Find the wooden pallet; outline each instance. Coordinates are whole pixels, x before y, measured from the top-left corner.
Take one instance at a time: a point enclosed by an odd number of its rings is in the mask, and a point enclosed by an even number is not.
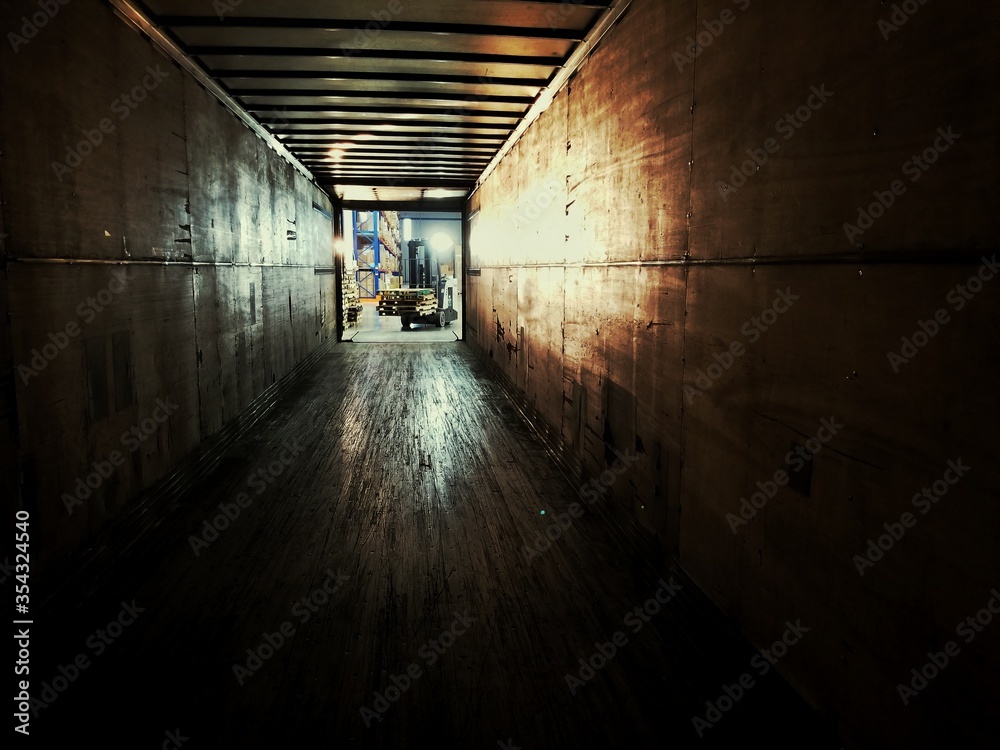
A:
[[[428,297],[434,297],[435,293],[433,289],[389,289],[381,292],[381,297],[382,301],[389,301],[414,300],[421,301]]]
[[[437,309],[437,297],[433,289],[391,289],[383,291],[377,309],[379,316],[394,317],[406,316],[415,317],[420,317],[434,314]]]

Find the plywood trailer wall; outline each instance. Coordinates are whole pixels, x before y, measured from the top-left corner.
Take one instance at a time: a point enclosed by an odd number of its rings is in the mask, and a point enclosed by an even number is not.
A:
[[[643,526],[757,646],[772,643],[791,619],[811,629],[778,668],[811,703],[842,723],[845,735],[859,746],[933,747],[984,742],[982,710],[998,701],[985,676],[1000,666],[1000,638],[979,636],[968,646],[955,634],[957,624],[986,606],[1000,574],[1000,481],[995,470],[1000,289],[996,201],[998,105],[996,11],[992,6],[910,2],[902,19],[897,4],[636,1],[623,20],[469,200],[469,340],[519,392],[568,464],[592,480],[608,470],[618,452],[639,458],[604,495]],[[898,687],[951,639],[968,651],[933,688],[904,704]],[[889,552],[869,547],[898,527],[905,512],[914,523]]]
[[[6,286],[10,310],[10,358],[19,437],[17,503],[32,511],[36,577],[80,550],[185,457],[235,419],[268,388],[336,335],[335,275],[315,273],[334,266],[331,200],[188,75],[100,2],[57,4],[59,12],[27,39],[6,46],[0,68],[3,114],[0,132]],[[18,1],[2,4],[3,29],[18,29],[38,4]]]

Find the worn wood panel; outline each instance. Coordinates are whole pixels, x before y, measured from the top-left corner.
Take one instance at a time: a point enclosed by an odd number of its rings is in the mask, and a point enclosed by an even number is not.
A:
[[[1000,531],[999,486],[991,468],[996,459],[990,431],[1000,406],[987,374],[1000,365],[996,347],[981,344],[1000,340],[995,313],[998,295],[985,291],[959,313],[946,302],[949,291],[976,271],[976,266],[942,266],[932,275],[917,267],[879,267],[860,274],[854,269],[791,268],[691,270],[688,307],[686,387],[700,387],[695,372],[706,369],[734,340],[747,344],[746,355],[687,406],[684,421],[684,479],[680,561],[704,590],[758,642],[765,642],[783,616],[817,624],[809,640],[787,658],[794,684],[817,704],[876,707],[860,713],[856,733],[890,743],[901,733],[906,746],[939,747],[957,726],[968,727],[970,743],[985,718],[978,707],[954,704],[946,692],[920,697],[925,714],[914,716],[900,701],[894,685],[966,616],[984,606],[1000,565],[1000,554],[992,541]],[[818,434],[824,418],[844,426],[814,458],[807,493],[787,485],[745,524],[739,519],[742,501],[782,470],[793,473],[785,453]],[[951,308],[955,317],[912,362],[895,374],[886,356],[940,308]],[[860,576],[854,558],[908,510],[918,521],[875,568]],[[944,475],[949,460],[961,459],[973,470],[924,516],[911,499]],[[789,289],[801,298],[753,345],[740,331],[775,300],[775,289]],[[1000,666],[1000,652],[990,640],[968,647],[977,654],[955,672],[950,690],[983,689],[970,662]],[[975,350],[982,372],[955,366]],[[817,669],[839,678],[818,684],[803,676]],[[904,298],[890,292],[900,287],[910,290]]]
[[[605,315],[614,301],[600,297],[603,286],[609,278],[609,268],[597,268],[567,269],[567,280],[565,336],[566,359],[564,365],[564,377],[579,384],[581,403],[571,407],[571,415],[579,418],[579,443],[583,467],[592,476],[598,475],[606,468],[604,435],[605,431],[606,403],[605,393],[609,376],[606,343],[601,330],[607,319]]]
[[[542,416],[548,429],[557,429],[562,422],[563,342],[562,320],[564,304],[565,268],[540,268],[525,271],[520,278],[519,295],[519,325],[525,330],[521,342],[526,377],[525,393],[529,401]]]
[[[606,276],[598,282],[600,287],[589,294],[603,348],[605,374],[599,399],[601,406],[601,422],[592,424],[595,439],[600,433],[602,456],[595,473],[600,473],[616,465],[620,466],[621,456],[634,456],[636,441],[636,411],[645,407],[642,397],[636,392],[635,376],[637,325],[635,317],[638,280],[640,275],[638,267],[611,267],[606,270]],[[619,503],[631,513],[638,514],[645,502],[636,497],[631,471],[621,473],[610,492]]]
[[[137,37],[118,34],[120,21],[107,10],[61,7],[58,15],[15,53],[5,46],[6,125],[19,131],[9,135],[10,150],[5,158],[6,169],[22,188],[12,194],[12,219],[22,227],[15,253],[24,256],[106,257],[184,257],[191,248],[174,243],[183,236],[186,169],[183,156],[184,118],[181,76],[176,68]],[[13,3],[9,28],[20,28],[18,9],[29,15],[38,9],[36,4]],[[35,212],[42,206],[59,207],[59,219],[34,224]],[[106,63],[94,66],[89,44],[103,49]],[[124,163],[136,164],[121,181],[107,179],[108,173],[121,173]],[[145,200],[153,185],[162,198],[152,202]],[[38,96],[39,90],[59,91],[59,96]],[[76,33],[71,39],[58,32],[73,27]],[[14,73],[33,70],[31,77]],[[167,130],[173,138],[157,137]]]
[[[57,4],[58,12],[23,45],[5,44],[0,72],[5,115],[0,126],[3,184],[18,186],[5,197],[5,248],[15,258],[114,260],[128,265],[11,263],[12,339],[17,363],[27,362],[70,322],[87,323],[45,371],[46,383],[16,381],[24,500],[39,518],[39,579],[124,511],[129,503],[332,334],[336,323],[324,311],[325,300],[333,298],[333,276],[314,276],[313,265],[332,266],[332,223],[312,206],[330,210],[330,200],[266,147],[240,122],[102,4]],[[71,517],[60,496],[123,444],[122,433],[152,417],[158,398],[180,404],[167,425],[157,426]],[[107,116],[114,130],[60,183],[50,164]],[[76,307],[107,291],[111,272],[125,273],[124,287],[94,319],[83,321]],[[36,4],[17,2],[3,5],[4,28],[22,28],[23,16],[41,12]],[[250,281],[256,284],[257,325],[250,324]],[[249,262],[279,266],[266,280],[260,268],[247,269]],[[285,324],[269,327],[265,321],[282,318]],[[204,265],[158,263],[194,260]]]
[[[570,256],[598,262],[683,257],[686,250],[690,148],[690,81],[673,71],[671,53],[681,45],[686,21],[693,13],[690,4],[651,4],[629,12],[616,31],[630,43],[602,45],[572,81],[569,97],[569,150],[581,152],[582,168],[569,173],[570,221],[578,230],[570,233],[575,252]]]
[[[635,453],[640,460],[633,465],[631,478],[636,488],[636,514],[646,527],[657,535],[669,555],[677,555],[679,542],[681,501],[681,445],[684,403],[680,386],[683,380],[684,364],[683,343],[685,316],[686,270],[645,268],[638,271],[636,282],[634,385],[637,402],[635,412]]]
[[[115,32],[118,22],[106,9],[96,13],[84,7],[62,7],[50,26],[25,44],[4,44],[0,66],[4,95],[3,134],[5,183],[19,187],[5,195],[11,235],[7,249],[14,256],[122,257],[126,185],[105,176],[120,170],[121,158],[117,129],[109,135],[98,128],[103,119],[109,127],[120,124],[111,108],[122,92],[124,71],[119,69],[122,40]],[[21,31],[22,17],[38,11],[38,5],[20,0],[2,6],[2,28]],[[105,50],[105,64],[94,65],[91,44]],[[72,39],[65,39],[58,31],[74,26],[80,33]],[[61,96],[40,96],[41,91],[60,91]],[[35,220],[40,208],[46,212],[45,221]],[[176,117],[178,106],[172,116],[163,108],[163,117]],[[148,52],[143,62],[151,61],[154,55]],[[88,141],[85,131],[94,133]]]
[[[492,292],[491,296],[492,312],[489,322],[491,333],[490,355],[506,376],[513,382],[518,381],[518,291],[521,269],[507,267],[491,269]]]
[[[253,227],[255,217],[249,214],[250,200],[245,187],[241,188],[240,175],[244,169],[256,168],[256,154],[247,130],[234,118],[220,116],[219,105],[193,81],[187,80],[184,91],[188,124],[187,146],[189,163],[196,166],[209,163],[218,165],[211,169],[193,168],[190,177],[190,204],[194,260],[201,262],[248,262],[252,255],[242,235],[246,227]]]
[[[503,217],[497,230],[502,229],[504,240],[511,248],[511,262],[518,264],[545,264],[566,262],[568,234],[566,229],[567,195],[564,157],[567,147],[567,97],[557,97],[550,108],[543,114],[508,158],[501,165],[502,169],[511,171],[517,180],[517,194],[500,203],[496,202],[489,204],[490,211]]]
[[[962,486],[969,510],[923,528],[926,536],[878,586],[857,575],[850,556],[896,517],[922,484],[916,480],[963,453],[991,466],[988,430],[997,410],[988,375],[996,368],[996,296],[990,286],[978,296],[979,315],[950,323],[956,338],[929,360],[893,376],[885,355],[941,306],[949,289],[976,271],[976,264],[727,266],[640,269],[633,296],[609,261],[683,257],[645,254],[664,243],[664,228],[646,224],[626,200],[650,185],[657,206],[691,205],[691,254],[696,261],[773,256],[792,258],[855,251],[841,227],[865,196],[890,184],[939,126],[961,121],[968,131],[863,239],[864,250],[925,254],[937,261],[994,247],[997,217],[987,204],[996,171],[996,34],[983,33],[997,10],[926,4],[886,41],[876,24],[894,12],[889,5],[860,9],[810,2],[788,9],[754,3],[694,2],[665,7],[639,2],[563,92],[570,148],[561,161],[568,178],[567,261],[590,261],[598,267],[565,268],[562,447],[591,474],[601,471],[605,421],[612,434],[633,432],[648,450],[627,479],[639,512],[654,507],[660,515],[644,519],[710,596],[761,644],[791,615],[825,622],[820,637],[780,667],[808,700],[842,717],[848,742],[935,746],[954,742],[935,728],[962,726],[966,742],[981,747],[990,722],[979,688],[997,674],[995,648],[980,646],[976,658],[916,715],[903,711],[893,686],[936,643],[944,641],[1000,568],[992,538],[996,533],[993,476]],[[780,468],[793,442],[810,439],[834,405],[851,420],[838,445],[818,455],[810,482],[803,475],[748,526],[734,536],[725,516]],[[496,215],[515,202],[512,186],[531,180],[558,145],[540,119],[480,190],[477,198]],[[763,146],[780,118],[824,85],[834,94],[739,190],[717,191],[740,153]],[[780,317],[773,331],[709,381],[702,395],[687,396],[735,340],[747,343],[741,327],[774,301],[778,288],[800,293],[812,300]],[[636,43],[662,13],[670,15],[660,37],[672,40],[657,60],[663,79],[630,92],[617,78],[623,68],[638,80],[637,59],[661,42]],[[669,162],[629,164],[628,155],[680,147],[686,133],[693,145],[691,188]],[[674,56],[726,10],[734,15],[692,61],[677,68]],[[651,101],[666,134],[640,125]],[[631,382],[617,402],[636,405],[617,409],[614,385]],[[680,103],[687,93],[695,107],[686,122]],[[686,251],[685,236],[661,245]],[[673,498],[660,499],[660,483],[672,487]],[[632,296],[634,310],[618,304]]]
[[[32,470],[23,480],[29,488],[40,537],[38,555],[40,572],[70,551],[114,516],[137,492],[165,474],[169,467],[199,442],[198,399],[193,369],[193,352],[187,347],[195,332],[189,269],[88,266],[14,266],[9,270],[13,281],[11,308],[15,364],[38,370],[37,377],[24,369],[18,383],[21,454]],[[119,393],[113,375],[113,335],[128,334],[131,351],[129,394]],[[116,449],[126,460],[87,497],[86,489],[77,492],[77,481],[95,472],[94,461],[103,465]],[[105,371],[102,380],[88,383],[86,341],[103,341]],[[167,423],[142,423],[153,416],[159,399],[169,399],[178,406]],[[125,282],[126,291],[114,296],[108,306],[92,305],[112,284],[112,271]],[[90,417],[87,391],[97,388],[105,395],[105,414]],[[54,357],[51,335],[66,344]],[[48,362],[43,369],[32,364],[38,351]],[[137,426],[141,431],[140,440],[122,436]],[[85,502],[65,504],[63,494],[75,495]],[[50,300],[43,308],[38,299]]]
[[[695,113],[692,254],[699,258],[851,253],[861,245],[869,252],[907,252],[993,248],[999,223],[988,198],[998,167],[994,126],[998,118],[997,45],[989,34],[970,34],[970,30],[996,20],[997,9],[927,3],[886,40],[877,23],[892,18],[891,4],[857,8],[850,4],[810,1],[788,8],[755,3],[741,13],[697,60],[698,104]],[[858,223],[859,208],[868,207],[898,179],[905,190],[866,232],[848,234],[843,225]],[[951,127],[962,137],[922,173],[910,160],[939,141],[938,129]],[[699,15],[715,19],[727,3],[701,2]],[[740,188],[733,172],[745,164],[750,175]],[[935,216],[935,222],[913,223],[911,216]],[[954,65],[956,49],[969,64]],[[766,153],[767,140],[773,138],[776,153]],[[825,104],[810,92],[824,89]]]
[[[217,433],[225,421],[226,404],[224,394],[224,382],[228,373],[233,372],[231,347],[234,342],[229,333],[229,321],[233,321],[233,291],[227,269],[203,267],[194,269],[193,280],[196,323],[195,340],[199,393],[201,432],[206,438]]]

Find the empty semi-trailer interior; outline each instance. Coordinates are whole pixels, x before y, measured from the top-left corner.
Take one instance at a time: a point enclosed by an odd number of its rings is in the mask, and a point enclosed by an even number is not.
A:
[[[0,63],[0,427],[4,528],[1,574],[12,637],[10,729],[17,747],[203,748],[736,748],[995,748],[1000,742],[1000,466],[997,446],[1000,301],[998,249],[998,9],[990,3],[721,0],[144,0],[3,0]]]

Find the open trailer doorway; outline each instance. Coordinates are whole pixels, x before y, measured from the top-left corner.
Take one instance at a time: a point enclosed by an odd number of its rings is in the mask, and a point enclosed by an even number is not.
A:
[[[344,211],[343,275],[343,340],[358,343],[451,343],[462,339],[463,279],[462,216],[456,212],[371,211]]]

